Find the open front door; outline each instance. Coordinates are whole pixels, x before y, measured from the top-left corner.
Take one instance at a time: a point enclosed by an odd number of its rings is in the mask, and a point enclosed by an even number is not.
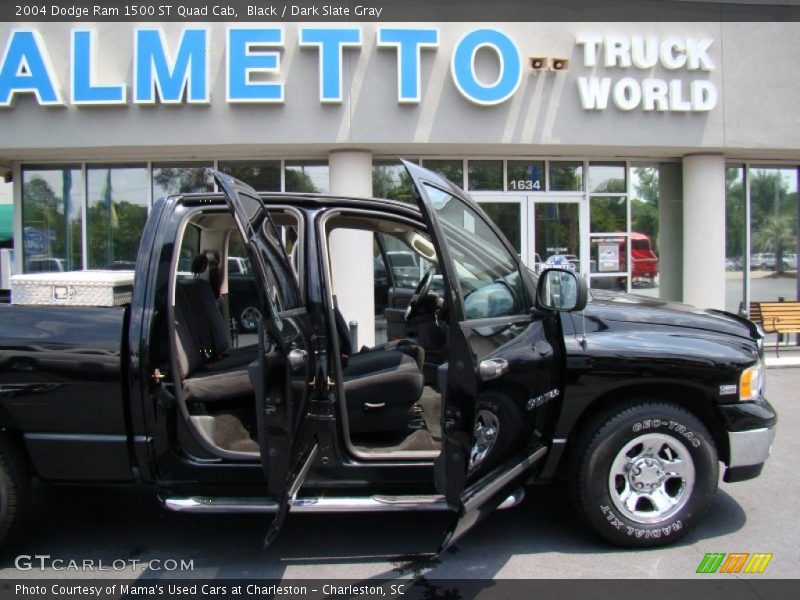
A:
[[[439,386],[442,397],[443,448],[435,466],[436,488],[459,513],[438,550],[445,549],[522,486],[547,450],[543,441],[537,437],[533,423],[539,408],[529,404],[531,398],[559,397],[561,392],[556,365],[561,342],[557,324],[532,315],[534,292],[531,281],[523,271],[516,252],[482,210],[456,186],[432,172],[404,161],[405,167],[414,184],[418,203],[432,234],[444,280],[448,319],[448,360],[439,370]],[[503,430],[523,423],[513,441],[493,442]],[[487,397],[504,404],[505,409],[495,411],[493,424]],[[505,424],[497,425],[499,412],[507,412]]]
[[[303,302],[296,279],[282,241],[269,216],[268,209],[252,187],[219,171],[214,171],[213,175],[227,202],[248,249],[250,259],[255,271],[263,318],[259,328],[259,346],[258,361],[250,366],[250,376],[255,390],[260,455],[267,483],[268,493],[280,506],[264,542],[265,547],[275,538],[316,456],[317,440],[312,420],[305,418],[314,392],[316,358],[313,349],[314,331],[312,321]]]

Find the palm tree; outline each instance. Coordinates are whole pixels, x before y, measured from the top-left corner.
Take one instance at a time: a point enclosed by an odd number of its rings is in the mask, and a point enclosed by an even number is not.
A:
[[[784,272],[784,265],[783,258],[784,250],[794,245],[795,239],[792,220],[788,215],[779,215],[775,214],[764,218],[762,222],[761,226],[755,234],[753,242],[756,247],[767,252],[773,252],[775,255],[777,273],[780,274]]]

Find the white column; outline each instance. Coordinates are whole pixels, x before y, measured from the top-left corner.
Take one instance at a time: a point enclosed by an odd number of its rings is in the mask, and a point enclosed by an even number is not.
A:
[[[358,346],[373,346],[375,342],[373,250],[373,234],[369,232],[349,230],[333,231],[329,243],[329,249],[333,281],[333,290],[344,318],[349,322],[355,320],[358,324]],[[372,197],[372,156],[370,152],[357,150],[332,151],[329,156],[330,190],[332,194],[343,196]]]
[[[690,155],[683,158],[683,301],[701,308],[723,309],[725,305],[725,287],[726,281],[725,256],[725,160],[723,155]]]

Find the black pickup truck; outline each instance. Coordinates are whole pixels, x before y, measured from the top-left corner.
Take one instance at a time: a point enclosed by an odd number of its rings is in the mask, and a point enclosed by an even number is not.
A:
[[[554,268],[535,274],[526,269],[496,226],[462,190],[434,173],[405,162],[416,191],[416,203],[303,194],[262,194],[222,173],[213,173],[221,193],[170,196],[155,204],[141,239],[130,304],[108,307],[4,305],[0,309],[0,530],[3,539],[19,527],[30,504],[30,477],[52,482],[148,484],[167,509],[190,512],[274,512],[265,543],[272,542],[288,512],[444,510],[454,515],[441,547],[445,548],[491,511],[519,503],[528,483],[566,479],[579,514],[594,531],[613,543],[637,547],[664,545],[688,533],[716,491],[722,461],[728,483],[758,476],[769,454],[777,416],[764,397],[763,338],[754,324],[735,315],[620,294],[587,292],[585,281],[572,271]],[[358,349],[337,301],[329,237],[338,230],[372,233],[376,263],[401,254],[409,264],[403,283],[381,280],[387,340]],[[227,259],[230,243],[246,245],[258,288],[261,318],[256,334],[231,336]]]

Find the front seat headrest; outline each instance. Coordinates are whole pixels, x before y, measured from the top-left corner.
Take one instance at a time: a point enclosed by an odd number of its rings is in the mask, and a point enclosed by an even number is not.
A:
[[[196,275],[202,274],[208,267],[209,260],[205,254],[197,254],[192,261],[191,268],[192,273]]]

